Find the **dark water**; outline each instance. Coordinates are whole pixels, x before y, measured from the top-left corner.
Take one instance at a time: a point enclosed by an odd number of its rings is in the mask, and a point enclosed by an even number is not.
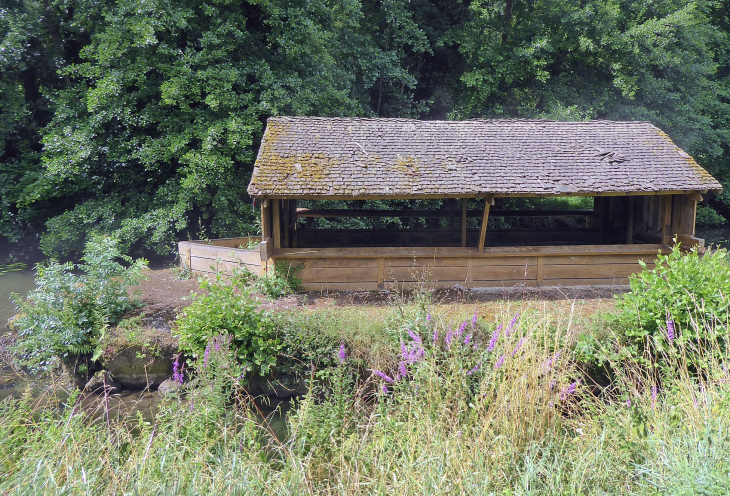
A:
[[[82,395],[77,405],[81,410],[98,419],[134,419],[139,413],[147,422],[153,422],[164,400],[157,391],[123,391],[122,393],[106,396],[89,393]],[[28,392],[40,405],[48,407],[66,408],[69,395],[64,389],[52,387],[46,379],[34,380],[16,375],[9,367],[0,369],[0,402],[10,397],[18,398]],[[293,404],[289,400],[264,397],[256,399],[252,408],[258,421],[266,433],[266,437],[284,441],[288,432],[286,417]]]
[[[34,288],[34,274],[32,270],[27,269],[19,272],[10,272],[0,275],[0,333],[5,330],[7,320],[12,317],[15,313],[14,305],[10,299],[10,294],[15,292],[25,297],[28,291]]]

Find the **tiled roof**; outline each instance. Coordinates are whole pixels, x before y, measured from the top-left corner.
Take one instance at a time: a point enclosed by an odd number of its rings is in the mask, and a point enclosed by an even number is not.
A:
[[[721,190],[721,185],[659,129],[647,122],[615,122],[611,121],[561,122],[542,120],[502,120],[426,121],[399,119],[272,117],[268,121],[248,191],[251,196],[345,198],[476,196],[488,194],[539,195],[628,193]]]

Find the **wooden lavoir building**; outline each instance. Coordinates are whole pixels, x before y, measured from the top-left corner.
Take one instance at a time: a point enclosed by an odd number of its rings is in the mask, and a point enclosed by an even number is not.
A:
[[[686,248],[703,243],[694,237],[696,205],[704,192],[721,190],[721,185],[659,129],[647,122],[512,120],[426,121],[401,119],[279,117],[269,118],[248,191],[261,209],[262,239],[258,253],[236,247],[246,243],[240,239],[214,241],[212,246],[196,242],[180,242],[181,260],[197,271],[223,270],[242,262],[259,274],[277,262],[301,267],[298,276],[308,290],[379,289],[391,283],[412,283],[424,278],[437,287],[467,287],[626,284],[628,275],[639,270],[639,259],[650,263],[659,251],[668,251],[675,238]],[[582,208],[554,210],[533,199],[534,208],[515,209],[512,198],[572,197],[588,197]],[[332,200],[348,200],[347,209]]]

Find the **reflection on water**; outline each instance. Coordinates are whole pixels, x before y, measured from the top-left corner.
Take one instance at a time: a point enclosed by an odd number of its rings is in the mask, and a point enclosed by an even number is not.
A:
[[[12,317],[15,313],[14,306],[10,298],[10,293],[17,293],[24,297],[34,286],[34,272],[29,269],[17,272],[10,272],[0,276],[0,331],[4,331],[5,325],[8,319]]]

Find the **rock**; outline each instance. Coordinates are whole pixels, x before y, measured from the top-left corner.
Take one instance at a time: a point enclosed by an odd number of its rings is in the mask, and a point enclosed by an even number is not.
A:
[[[103,370],[98,372],[88,381],[84,387],[84,391],[100,394],[104,394],[105,390],[107,394],[115,394],[122,391],[122,385],[118,382],[114,381],[109,371]]]
[[[100,360],[105,369],[109,371],[114,379],[127,389],[142,389],[158,386],[172,375],[173,359],[178,351],[178,341],[170,332],[158,330],[146,327],[122,328],[117,327],[109,332],[104,338],[101,344],[103,351]]]
[[[158,387],[158,392],[162,395],[168,395],[177,393],[180,389],[181,385],[176,381],[170,378],[161,383]]]

